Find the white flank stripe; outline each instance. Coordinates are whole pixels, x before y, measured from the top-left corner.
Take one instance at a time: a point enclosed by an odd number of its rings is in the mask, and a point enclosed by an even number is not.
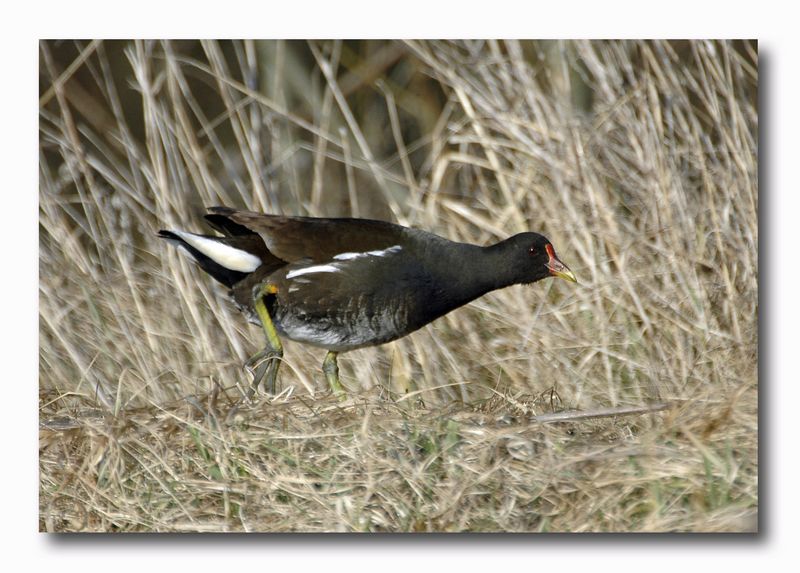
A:
[[[172,231],[190,245],[211,259],[218,264],[230,270],[241,272],[253,272],[260,266],[262,262],[260,258],[252,254],[242,250],[234,248],[219,241],[182,231]]]
[[[347,252],[346,253],[336,254],[333,258],[337,260],[349,260],[354,259],[365,256],[365,253]]]
[[[333,258],[337,260],[350,260],[368,256],[382,257],[398,251],[402,249],[401,245],[396,245],[386,249],[357,253],[359,252],[348,252],[335,255]]]
[[[317,265],[315,266],[307,267],[290,271],[286,276],[287,279],[291,279],[297,276],[313,273],[326,272],[339,272],[338,268],[332,265]]]

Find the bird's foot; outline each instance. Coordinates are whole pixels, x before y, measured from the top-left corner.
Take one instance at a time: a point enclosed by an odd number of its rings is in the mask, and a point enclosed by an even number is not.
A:
[[[340,381],[339,376],[339,372],[336,352],[329,351],[324,359],[322,368],[333,394],[341,401],[345,400],[347,396],[345,390]]]
[[[252,377],[251,386],[247,395],[248,399],[252,399],[257,391],[259,385],[263,380],[265,391],[269,394],[274,394],[276,389],[277,374],[283,354],[282,349],[277,350],[273,349],[265,348],[254,355],[245,363],[244,367]]]

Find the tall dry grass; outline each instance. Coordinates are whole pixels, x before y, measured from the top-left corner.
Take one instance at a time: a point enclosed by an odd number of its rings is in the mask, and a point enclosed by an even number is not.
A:
[[[42,530],[180,531],[743,531],[757,527],[757,245],[757,47],[753,42],[430,42],[204,42],[42,42],[41,47],[40,152],[40,310],[41,526]],[[551,281],[494,292],[398,342],[342,355],[339,366],[352,400],[338,405],[326,393],[320,351],[287,341],[281,395],[252,404],[239,402],[248,379],[240,364],[263,345],[263,334],[240,317],[219,286],[154,235],[159,227],[202,231],[203,206],[220,204],[281,213],[382,218],[431,230],[452,239],[487,244],[527,229],[548,235],[581,284]],[[564,409],[647,408],[658,403],[669,407],[643,415],[546,422],[531,417]]]

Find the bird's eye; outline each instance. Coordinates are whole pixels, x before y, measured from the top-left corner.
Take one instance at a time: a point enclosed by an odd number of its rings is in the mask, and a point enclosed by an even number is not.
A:
[[[537,251],[536,247],[534,246],[530,246],[529,249],[529,254],[531,255],[535,255]]]

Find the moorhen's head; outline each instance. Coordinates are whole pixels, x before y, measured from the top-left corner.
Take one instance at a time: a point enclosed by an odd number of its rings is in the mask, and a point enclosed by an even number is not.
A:
[[[495,246],[502,249],[505,261],[506,268],[510,270],[514,278],[514,283],[528,284],[552,276],[577,283],[577,279],[570,269],[557,257],[553,246],[547,238],[537,233],[531,232],[524,232],[511,237]]]

